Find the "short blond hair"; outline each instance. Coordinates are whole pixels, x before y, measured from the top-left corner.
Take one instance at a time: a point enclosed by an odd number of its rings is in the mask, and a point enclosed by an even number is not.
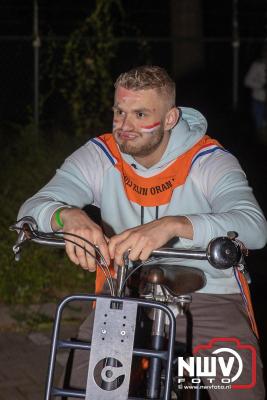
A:
[[[170,107],[174,107],[175,105],[176,90],[175,83],[164,68],[157,66],[144,65],[132,69],[127,72],[120,74],[116,81],[114,85],[116,89],[121,86],[127,89],[136,90],[140,90],[155,89],[161,94],[166,96],[169,102]]]

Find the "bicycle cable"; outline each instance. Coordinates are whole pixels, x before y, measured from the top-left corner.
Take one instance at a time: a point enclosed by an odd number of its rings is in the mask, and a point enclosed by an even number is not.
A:
[[[98,267],[100,267],[105,276],[106,279],[109,287],[110,292],[112,296],[115,296],[113,282],[108,266],[106,269],[106,265],[101,264],[101,263],[97,258],[97,257],[93,255],[90,251],[83,246],[79,244],[78,244],[70,239],[66,239],[66,237],[64,240],[75,245],[76,246],[82,249],[85,253],[90,255],[91,257],[95,259],[96,262]],[[108,274],[107,272],[108,270]],[[108,276],[109,275],[111,276]]]
[[[87,239],[86,239],[79,235],[73,233],[67,232],[61,231],[63,232],[55,232],[54,235],[69,235],[77,238],[83,241],[88,244],[93,248],[100,259],[99,263],[98,259],[94,256],[84,247],[80,245],[80,247],[86,250],[93,257],[94,257],[98,264],[104,268],[105,267],[107,272],[107,276],[105,273],[105,276],[108,281],[108,279],[110,280],[109,285],[109,287],[111,283],[112,289],[110,288],[111,295],[115,296],[115,289],[114,287],[112,275],[111,276],[110,270],[103,255],[97,246],[95,245]],[[64,240],[66,239],[65,237]]]
[[[96,256],[83,246],[82,245],[75,242],[70,239],[65,238],[62,240],[69,242],[82,249],[85,253],[90,255],[93,259],[94,258],[97,264],[101,269],[104,274],[108,284],[110,292],[112,296],[115,296],[115,291],[112,277],[110,271],[104,258],[102,254],[98,248],[92,243],[88,240],[78,235],[67,232],[56,232],[50,233],[42,232],[34,230],[31,230],[31,233],[35,235],[33,236],[40,239],[54,239],[61,235],[65,234],[78,238],[93,247],[99,257],[100,257],[101,261],[101,263]],[[34,238],[28,238],[29,242],[30,241]],[[24,229],[19,227],[18,230],[22,230]]]
[[[139,269],[143,266],[144,266],[148,265],[152,263],[156,260],[160,262],[161,261],[166,259],[162,258],[164,257],[158,258],[153,257],[137,265],[137,267],[133,268],[129,273],[124,280],[122,284],[121,289],[118,295],[118,297],[120,297],[126,285],[128,279]]]

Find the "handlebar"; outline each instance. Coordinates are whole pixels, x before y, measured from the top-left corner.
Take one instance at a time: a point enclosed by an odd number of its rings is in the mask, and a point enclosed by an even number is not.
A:
[[[247,255],[247,250],[241,242],[236,239],[238,235],[236,232],[228,232],[227,236],[219,237],[212,239],[209,243],[206,250],[193,250],[169,248],[162,248],[152,251],[151,257],[160,258],[179,258],[197,260],[207,260],[214,267],[218,269],[227,269],[240,264],[243,263],[244,255]],[[64,238],[58,235],[65,233],[43,233],[38,231],[38,227],[36,221],[31,217],[24,217],[9,228],[18,232],[18,237],[13,249],[15,256],[15,260],[19,261],[21,249],[26,242],[30,241],[41,245],[57,247],[58,248],[65,248],[65,243]]]

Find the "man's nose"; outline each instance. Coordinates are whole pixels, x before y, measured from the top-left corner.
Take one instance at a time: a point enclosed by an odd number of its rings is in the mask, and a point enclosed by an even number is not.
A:
[[[121,129],[125,131],[133,130],[134,128],[133,122],[132,121],[130,115],[125,114],[121,122]]]

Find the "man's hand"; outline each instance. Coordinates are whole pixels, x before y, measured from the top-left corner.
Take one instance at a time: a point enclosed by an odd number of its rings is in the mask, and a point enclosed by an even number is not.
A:
[[[110,262],[110,257],[106,238],[101,228],[91,220],[83,210],[76,208],[63,208],[60,214],[60,217],[64,225],[63,231],[77,235],[78,235],[88,240],[98,247],[100,251],[103,255],[108,265]],[[92,272],[96,270],[96,262],[94,258],[87,253],[84,249],[95,255],[94,248],[82,240],[70,235],[66,235],[64,239],[69,239],[82,246],[76,246],[72,243],[66,241],[66,252],[71,261],[85,269],[86,269]],[[52,222],[52,230],[59,230],[53,215]]]
[[[171,239],[175,237],[181,237],[191,239],[193,238],[193,229],[190,221],[186,217],[180,216],[169,216],[154,221],[131,229],[129,229],[118,235],[113,236],[110,240],[108,245],[110,256],[114,260],[116,264],[121,265],[123,264],[123,254],[130,249],[129,255],[129,259],[133,261],[139,259],[143,261],[147,260],[153,250],[157,249],[167,243]]]

